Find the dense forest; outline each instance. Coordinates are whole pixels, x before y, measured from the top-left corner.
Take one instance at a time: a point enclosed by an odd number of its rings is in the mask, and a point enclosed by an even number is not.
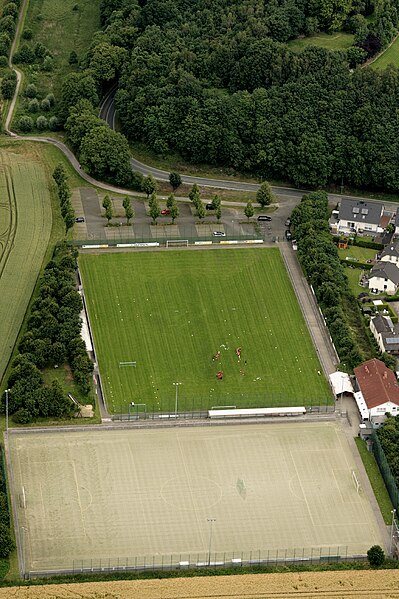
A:
[[[381,72],[356,66],[389,42],[396,33],[398,19],[397,0],[197,0],[101,0],[103,30],[98,33],[80,71],[65,78],[61,116],[65,122],[71,108],[84,98],[95,105],[99,95],[116,82],[118,86],[116,101],[124,134],[131,140],[141,140],[161,156],[175,150],[191,162],[220,165],[267,178],[291,180],[296,185],[314,187],[334,183],[394,191],[399,188],[399,71],[393,67]],[[339,29],[354,33],[355,45],[344,51],[330,51],[312,45],[295,53],[285,42],[297,36]],[[86,135],[98,124],[85,104],[86,118],[80,129]],[[78,152],[80,144],[75,135],[75,146]]]

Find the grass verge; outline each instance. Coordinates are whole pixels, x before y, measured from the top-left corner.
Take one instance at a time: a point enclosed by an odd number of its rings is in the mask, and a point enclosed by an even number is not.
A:
[[[399,35],[394,41],[376,60],[372,62],[370,66],[375,69],[382,70],[386,68],[390,64],[394,64],[397,68],[399,65]]]
[[[24,115],[32,116],[35,122],[37,117],[42,116],[48,118],[56,114],[56,106],[49,111],[40,111],[33,114],[28,111],[28,99],[22,95],[27,84],[32,83],[37,86],[39,101],[51,93],[55,94],[56,102],[59,98],[61,85],[65,76],[78,67],[69,65],[69,56],[72,51],[76,52],[79,60],[83,60],[92,40],[94,35],[100,28],[100,3],[89,0],[41,0],[37,2],[29,2],[24,22],[24,31],[28,29],[32,32],[31,40],[24,39],[24,32],[19,42],[19,47],[26,45],[34,49],[37,44],[42,44],[49,50],[53,59],[53,68],[49,71],[45,71],[41,64],[19,65],[25,75],[25,81],[18,99],[13,122],[18,123],[19,118]]]
[[[81,255],[79,259],[104,387],[109,409],[114,412],[127,411],[129,402],[147,404],[147,412],[174,411],[175,389],[173,382],[179,381],[179,410],[204,410],[212,406],[229,405],[240,407],[255,407],[326,404],[332,401],[326,381],[318,372],[321,368],[279,252],[275,249],[225,249],[227,250],[153,252],[98,255]],[[137,361],[137,367],[119,367],[119,362]],[[224,371],[223,380],[216,380],[217,371]],[[240,362],[235,352],[236,347],[242,348]],[[221,356],[213,361],[211,357],[219,351]]]
[[[385,524],[389,525],[392,519],[392,515],[391,511],[393,508],[389,495],[376,461],[373,454],[367,450],[366,442],[358,436],[355,441],[364,466],[377,501]]]
[[[295,51],[300,51],[309,46],[316,46],[332,50],[344,50],[353,45],[354,37],[352,34],[340,32],[335,32],[330,34],[326,33],[319,33],[313,36],[300,38],[289,42],[288,43],[289,48]]]

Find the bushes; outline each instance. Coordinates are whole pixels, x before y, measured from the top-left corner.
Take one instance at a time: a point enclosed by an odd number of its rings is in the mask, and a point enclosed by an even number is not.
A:
[[[14,548],[14,544],[11,537],[10,526],[10,520],[5,473],[3,467],[4,463],[3,450],[0,445],[0,558],[6,558]]]
[[[75,216],[74,211],[70,202],[70,198],[71,194],[70,189],[67,183],[66,174],[64,169],[62,165],[58,164],[53,173],[53,179],[55,180],[57,187],[57,191],[61,209],[61,213],[65,223],[66,233],[73,225],[75,220]],[[39,119],[45,117],[39,117]]]
[[[10,99],[13,97],[17,81],[15,71],[10,71],[3,79],[1,83],[1,91],[3,99]]]
[[[89,391],[93,366],[87,354],[85,345],[80,335],[81,327],[80,314],[82,302],[75,283],[76,255],[72,250],[63,245],[57,251],[52,260],[48,263],[40,280],[38,297],[32,306],[32,311],[27,325],[27,329],[18,346],[19,353],[12,363],[12,368],[7,384],[10,389],[9,396],[9,410],[16,422],[27,423],[39,417],[52,417],[59,418],[72,416],[76,411],[76,407],[64,394],[58,382],[54,380],[49,386],[44,384],[40,369],[69,361],[75,381],[85,394]],[[58,169],[56,175],[62,184],[62,170]]]
[[[358,365],[364,358],[363,354],[352,330],[352,324],[349,320],[347,305],[347,300],[350,296],[348,282],[338,255],[338,251],[335,242],[328,229],[328,201],[326,192],[315,192],[303,197],[301,203],[292,211],[291,223],[298,245],[298,256],[308,281],[313,287],[340,359],[352,368]]]

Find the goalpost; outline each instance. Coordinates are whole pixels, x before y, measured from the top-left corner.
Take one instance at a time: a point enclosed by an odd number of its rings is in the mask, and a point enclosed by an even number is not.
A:
[[[361,490],[360,482],[359,481],[355,472],[356,471],[352,471],[352,481],[355,487],[357,493],[359,494]]]
[[[119,368],[128,367],[136,367],[136,361],[126,361],[122,362],[119,362]]]
[[[189,241],[187,240],[182,240],[178,239],[180,240],[166,240],[166,247],[188,247],[189,243]]]

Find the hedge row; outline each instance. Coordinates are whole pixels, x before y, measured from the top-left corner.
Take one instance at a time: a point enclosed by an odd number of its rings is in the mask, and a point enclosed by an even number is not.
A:
[[[47,265],[40,281],[38,297],[33,304],[26,331],[18,346],[19,353],[12,363],[12,369],[8,380],[9,394],[9,410],[15,422],[28,423],[39,417],[70,417],[76,413],[76,406],[66,396],[57,380],[53,380],[50,386],[45,385],[41,370],[47,367],[53,367],[69,362],[76,383],[85,394],[89,392],[93,365],[86,351],[85,344],[81,336],[81,326],[80,313],[82,309],[82,300],[77,290],[75,277],[77,252],[63,244],[57,248],[52,260]]]
[[[0,446],[0,558],[6,558],[10,554],[14,547],[14,543],[11,536],[10,526],[11,526],[7,491],[6,478],[4,468],[4,455],[2,446]]]

